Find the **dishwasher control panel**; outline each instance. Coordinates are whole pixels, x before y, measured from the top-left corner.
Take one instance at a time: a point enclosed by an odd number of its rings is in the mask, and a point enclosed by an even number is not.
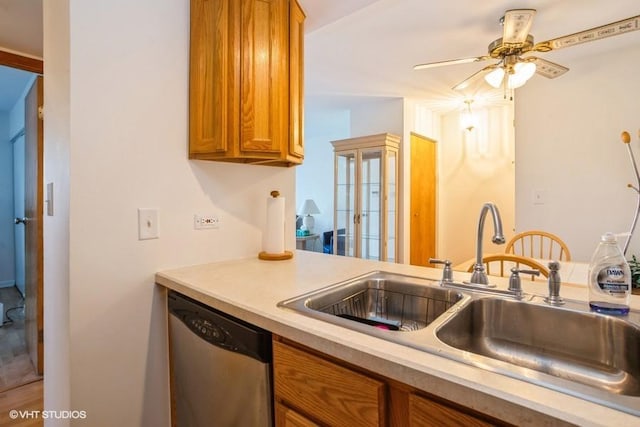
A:
[[[168,297],[169,314],[175,316],[195,334],[202,339],[214,345],[231,351],[238,352],[265,362],[270,362],[272,357],[271,352],[271,333],[234,317],[207,306],[186,296],[170,291]]]
[[[191,330],[196,333],[202,338],[209,342],[226,347],[232,347],[229,349],[235,349],[232,344],[230,333],[222,327],[209,320],[206,320],[199,317],[188,317],[188,325]]]

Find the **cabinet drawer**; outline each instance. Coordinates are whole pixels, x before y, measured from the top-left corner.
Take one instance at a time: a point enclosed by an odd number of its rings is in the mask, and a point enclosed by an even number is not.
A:
[[[409,399],[409,425],[413,427],[438,426],[482,427],[494,425],[469,414],[460,411],[454,408],[429,399],[415,394],[410,394]]]
[[[275,413],[276,427],[319,427],[318,425],[295,411],[280,403],[276,402],[275,408]]]
[[[375,426],[384,425],[386,408],[385,387],[384,383],[277,341],[273,342],[274,361],[274,383],[276,399],[283,400],[301,412],[325,424],[332,426]]]

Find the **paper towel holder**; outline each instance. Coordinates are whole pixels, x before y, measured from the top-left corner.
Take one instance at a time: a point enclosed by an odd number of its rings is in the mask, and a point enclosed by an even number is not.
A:
[[[258,252],[258,258],[262,260],[273,261],[287,260],[293,258],[293,252],[286,250],[282,253],[269,253],[265,251]],[[274,190],[269,193],[273,198],[277,198],[280,194],[279,192]]]

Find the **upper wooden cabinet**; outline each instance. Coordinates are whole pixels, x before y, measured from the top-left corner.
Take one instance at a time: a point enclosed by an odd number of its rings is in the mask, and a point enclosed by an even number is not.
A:
[[[303,28],[305,16],[296,0],[191,0],[190,69],[190,131],[189,158],[281,166],[288,166],[303,163]]]

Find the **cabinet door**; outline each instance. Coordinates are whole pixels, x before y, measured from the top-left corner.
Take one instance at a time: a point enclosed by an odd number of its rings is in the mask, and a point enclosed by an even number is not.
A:
[[[384,195],[383,190],[383,150],[379,148],[361,150],[359,169],[359,205],[357,219],[360,230],[358,246],[359,250],[359,256],[366,259],[385,260],[383,256],[384,225],[383,208]]]
[[[238,72],[239,66],[239,57],[236,53],[239,49],[240,8],[237,0],[191,0],[190,67],[190,120],[189,124],[190,140],[190,154],[196,158],[198,154],[225,153],[237,145],[239,134],[237,130],[239,125],[240,85]]]
[[[357,184],[356,180],[357,162],[358,158],[357,151],[343,151],[335,153],[334,178],[335,185],[334,194],[334,219],[335,229],[333,243],[334,243],[333,254],[351,256],[360,256],[356,251],[356,244],[357,238],[356,234],[357,224],[356,198]],[[340,245],[341,239],[343,239],[343,243]]]
[[[290,32],[289,37],[290,83],[290,123],[289,154],[295,157],[302,159],[304,155],[303,134],[303,115],[304,95],[303,91],[304,57],[304,25],[305,15],[296,0],[291,0],[290,7]]]
[[[242,0],[241,67],[241,113],[240,150],[242,154],[250,156],[252,152],[262,157],[271,153],[274,158],[279,157],[283,146],[288,150],[289,124],[289,66],[288,55],[289,19],[288,0]]]

